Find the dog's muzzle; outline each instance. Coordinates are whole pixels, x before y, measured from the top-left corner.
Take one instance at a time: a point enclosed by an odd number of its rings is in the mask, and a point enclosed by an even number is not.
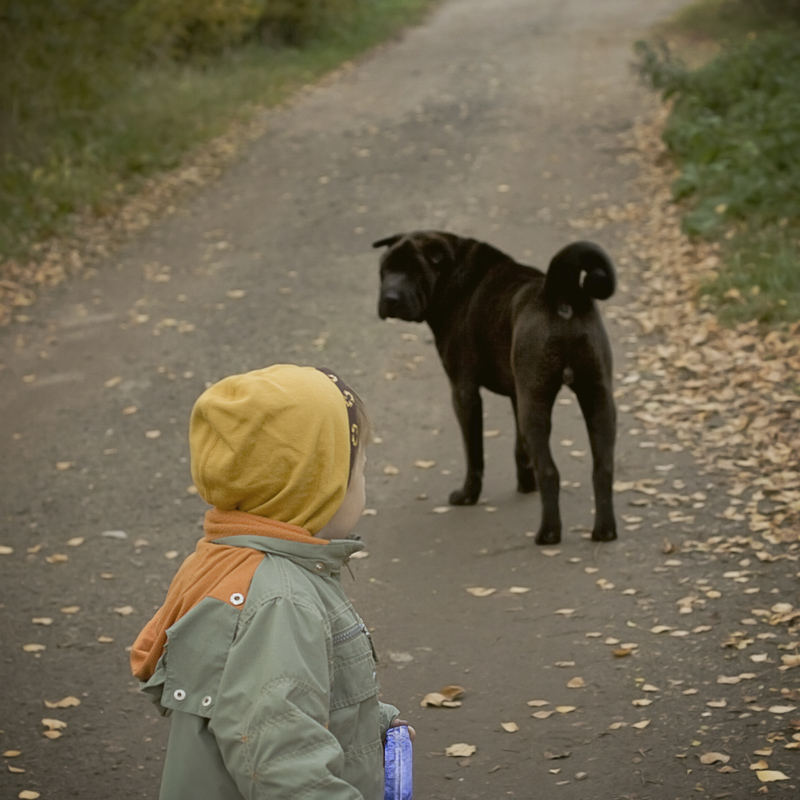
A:
[[[408,286],[398,283],[390,283],[382,286],[379,297],[378,310],[380,319],[395,318],[407,321],[417,322],[422,321],[422,304],[415,291],[410,291]]]
[[[403,295],[397,290],[393,289],[380,293],[378,312],[381,319],[392,318],[403,318],[403,313],[405,308]]]

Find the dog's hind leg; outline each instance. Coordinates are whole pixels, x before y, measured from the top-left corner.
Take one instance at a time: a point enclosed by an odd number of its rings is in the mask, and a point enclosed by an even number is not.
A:
[[[517,476],[517,491],[521,493],[531,493],[537,490],[535,475],[520,427],[516,397],[512,396],[511,400],[514,413],[516,428],[515,457]]]
[[[616,411],[608,380],[601,383],[576,382],[573,388],[577,396],[585,419],[593,457],[593,484],[595,500],[595,520],[592,533],[592,541],[611,541],[617,538],[616,524],[613,505],[613,484],[614,452],[616,433]]]
[[[482,401],[478,385],[453,385],[452,393],[454,409],[461,428],[467,463],[467,470],[463,487],[452,492],[449,498],[450,505],[475,505],[480,497],[484,469]]]
[[[520,428],[523,433],[527,452],[532,462],[537,486],[540,492],[542,505],[542,516],[535,542],[539,545],[550,545],[560,542],[562,526],[559,507],[560,477],[551,453],[549,442],[552,427],[551,418],[552,408],[560,386],[560,381],[550,381],[548,386],[540,386],[527,390],[521,387],[518,393],[519,403],[519,420]]]

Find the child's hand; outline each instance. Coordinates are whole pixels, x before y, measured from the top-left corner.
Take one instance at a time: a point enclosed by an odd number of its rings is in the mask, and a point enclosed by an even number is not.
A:
[[[416,733],[414,728],[409,725],[407,721],[398,718],[393,721],[390,727],[396,727],[407,726],[409,733],[409,737],[412,742],[414,741]]]

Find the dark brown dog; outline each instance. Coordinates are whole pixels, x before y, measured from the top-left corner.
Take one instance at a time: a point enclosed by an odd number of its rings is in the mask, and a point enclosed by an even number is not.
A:
[[[616,413],[612,391],[612,358],[608,338],[594,300],[612,296],[616,281],[613,265],[603,249],[591,242],[570,243],[553,257],[546,275],[538,269],[522,265],[489,244],[437,230],[394,235],[375,242],[373,247],[389,247],[381,258],[379,316],[428,323],[451,385],[454,408],[461,427],[467,457],[467,472],[463,487],[450,494],[451,505],[476,504],[480,495],[484,470],[481,386],[511,399],[516,421],[515,457],[519,492],[541,491],[542,517],[536,544],[559,543],[562,529],[559,507],[560,478],[549,447],[552,406],[563,383],[576,393],[586,422],[593,456],[593,482],[596,510],[592,540],[609,541],[617,537],[612,495]]]

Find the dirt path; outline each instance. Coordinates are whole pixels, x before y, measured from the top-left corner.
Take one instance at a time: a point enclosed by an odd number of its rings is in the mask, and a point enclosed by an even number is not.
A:
[[[381,441],[368,454],[369,506],[376,511],[360,525],[370,557],[355,563],[356,581],[347,587],[372,629],[379,650],[384,693],[416,727],[416,797],[437,800],[499,797],[654,800],[797,795],[797,753],[785,748],[796,732],[792,673],[777,670],[793,642],[776,604],[791,598],[798,565],[792,561],[760,562],[737,537],[747,526],[719,517],[728,500],[667,430],[644,430],[634,405],[622,397],[618,461],[620,541],[598,547],[586,539],[592,505],[586,435],[576,406],[565,390],[557,407],[553,445],[564,483],[565,540],[558,548],[536,549],[529,534],[538,524],[538,499],[514,493],[512,418],[507,401],[486,397],[487,472],[482,506],[436,513],[462,477],[462,454],[447,385],[426,327],[377,320],[377,258],[370,241],[406,229],[436,226],[489,241],[521,259],[541,266],[570,238],[592,236],[618,259],[623,288],[606,309],[621,389],[629,378],[628,352],[640,344],[624,313],[626,299],[636,295],[635,254],[626,252],[624,220],[593,232],[577,227],[591,210],[636,201],[635,173],[619,138],[651,104],[630,73],[631,42],[681,0],[543,0],[450,0],[420,28],[300,97],[292,107],[272,114],[270,130],[220,182],[125,249],[89,278],[53,290],[31,310],[31,322],[1,331],[0,417],[2,512],[0,571],[3,652],[0,751],[19,751],[0,783],[3,798],[34,790],[45,799],[155,798],[168,725],[151,711],[128,674],[126,648],[160,601],[178,562],[194,548],[205,506],[190,493],[185,431],[191,404],[209,381],[278,360],[337,368],[369,401]],[[459,709],[421,708],[423,696],[451,683],[467,690]],[[788,779],[766,785],[749,766],[761,759]],[[446,757],[445,748],[460,741],[478,748],[469,758]],[[66,722],[60,738],[46,739],[42,718]],[[77,697],[80,706],[52,709],[43,703]],[[484,598],[466,592],[476,585],[497,590]],[[706,544],[664,553],[694,539]]]

